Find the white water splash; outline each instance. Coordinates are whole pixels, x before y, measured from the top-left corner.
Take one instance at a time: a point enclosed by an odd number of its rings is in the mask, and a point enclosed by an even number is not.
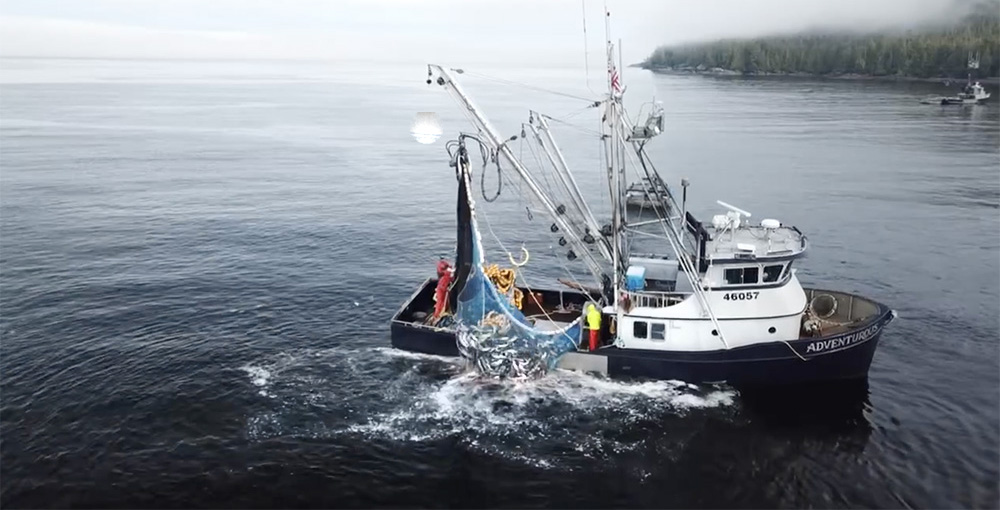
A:
[[[267,389],[268,383],[271,376],[272,375],[270,371],[262,367],[251,365],[245,365],[247,366],[241,367],[250,377],[252,384],[260,388],[259,393],[262,396],[269,396]]]
[[[429,354],[406,351],[398,349],[386,347],[378,347],[370,350],[370,352],[389,357],[428,361],[437,361],[445,364],[458,365],[463,363],[462,360],[455,357],[441,356]]]
[[[465,370],[461,359],[418,354],[386,348],[370,349],[328,349],[281,355],[274,361],[249,364],[243,368],[255,386],[275,402],[269,409],[248,419],[247,432],[252,439],[286,435],[316,437],[358,435],[374,439],[407,442],[423,442],[454,438],[474,450],[541,467],[550,467],[559,462],[559,453],[539,451],[538,445],[548,445],[549,450],[574,451],[585,457],[601,458],[642,447],[646,439],[617,434],[633,425],[648,426],[666,417],[681,417],[698,410],[731,406],[735,392],[713,387],[703,388],[678,381],[618,381],[559,369],[538,380],[496,380]],[[300,416],[312,416],[305,424]]]

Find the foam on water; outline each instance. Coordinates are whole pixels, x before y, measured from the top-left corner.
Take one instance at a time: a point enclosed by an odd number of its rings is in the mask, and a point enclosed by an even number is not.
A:
[[[682,417],[697,410],[731,406],[735,393],[728,389],[701,387],[678,381],[618,381],[559,369],[538,380],[496,380],[468,370],[460,359],[410,353],[386,348],[356,350],[332,349],[284,354],[274,360],[248,364],[244,369],[254,385],[262,389],[259,394],[272,397],[265,410],[248,418],[247,435],[252,439],[286,436],[330,437],[336,435],[359,435],[369,439],[408,442],[426,442],[453,438],[473,450],[542,467],[557,465],[560,451],[573,451],[584,457],[600,457],[634,449],[644,444],[645,439],[605,433],[670,417]],[[362,387],[347,381],[322,376],[346,371],[354,376],[388,365],[393,367],[381,383]],[[537,444],[547,444],[545,452],[537,449]]]
[[[252,365],[246,365],[240,368],[250,376],[252,384],[260,388],[259,394],[262,396],[268,396],[266,389],[271,374],[267,369]]]
[[[371,350],[387,357],[394,357],[406,359],[438,361],[443,363],[456,364],[463,363],[455,357],[449,357],[408,351],[387,347],[376,347]]]

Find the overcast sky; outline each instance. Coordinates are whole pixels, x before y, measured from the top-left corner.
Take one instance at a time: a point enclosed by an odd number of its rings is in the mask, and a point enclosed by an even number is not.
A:
[[[591,61],[599,62],[604,33],[602,0],[258,0],[6,0],[0,3],[0,55],[13,56],[200,58],[359,59],[459,63],[473,59],[500,62],[553,63],[583,61],[584,42],[583,21],[585,9]],[[644,59],[657,45],[729,37],[741,37],[818,28],[876,29],[896,25],[912,25],[945,17],[952,0],[608,0],[614,39],[622,38],[626,64]]]

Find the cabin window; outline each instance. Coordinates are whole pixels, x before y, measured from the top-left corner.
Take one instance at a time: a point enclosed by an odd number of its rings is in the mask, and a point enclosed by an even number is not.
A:
[[[757,284],[759,280],[759,267],[755,266],[750,267],[736,268],[726,269],[724,275],[726,284],[733,285]]]
[[[764,276],[763,277],[763,282],[767,283],[779,281],[784,267],[783,263],[778,265],[773,265],[765,266],[763,269]]]
[[[742,284],[743,280],[743,274],[741,268],[736,268],[732,269],[725,269],[725,280],[727,284]]]
[[[652,340],[656,340],[661,341],[665,340],[665,323],[651,323],[650,338]]]
[[[633,325],[633,336],[638,339],[646,339],[648,336],[648,323],[641,321],[635,321]]]

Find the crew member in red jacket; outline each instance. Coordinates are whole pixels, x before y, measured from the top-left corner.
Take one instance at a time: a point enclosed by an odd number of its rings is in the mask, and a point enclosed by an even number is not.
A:
[[[448,290],[453,278],[452,268],[449,262],[444,259],[440,259],[437,265],[437,272],[439,280],[436,288],[434,297],[435,303],[435,308],[433,316],[433,320],[436,322],[445,310],[448,300]]]

